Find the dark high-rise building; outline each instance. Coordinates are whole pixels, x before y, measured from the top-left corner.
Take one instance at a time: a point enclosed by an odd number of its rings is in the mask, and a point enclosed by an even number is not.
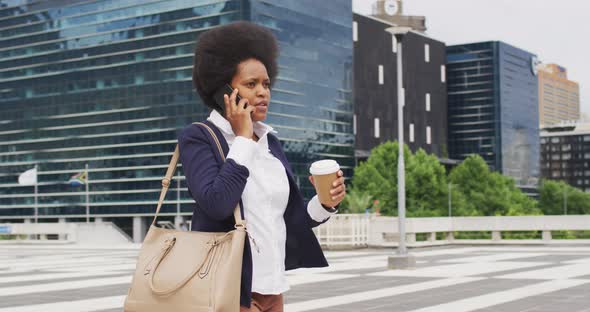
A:
[[[561,123],[542,129],[541,134],[541,169],[542,177],[546,179],[559,180],[563,181],[586,192],[590,192],[590,124],[576,123]]]
[[[491,168],[515,179],[520,187],[535,185],[539,174],[539,129],[538,84],[536,74],[536,55],[502,42],[482,42],[447,47],[448,111],[450,157],[454,159],[463,159],[472,154],[478,154],[483,157]]]
[[[203,31],[238,20],[249,20],[272,29],[280,44],[279,75],[274,87],[267,122],[276,129],[306,198],[313,196],[313,187],[307,180],[309,164],[317,159],[334,158],[341,164],[347,176],[351,176],[354,163],[352,120],[352,9],[350,0],[315,1],[259,0],[179,0],[157,1],[148,0],[38,1],[0,1],[0,221],[21,221],[33,218],[34,187],[18,185],[17,176],[26,170],[38,166],[38,208],[40,221],[54,221],[60,218],[68,221],[85,220],[85,186],[67,186],[68,178],[88,167],[90,220],[112,220],[130,233],[130,224],[143,224],[155,209],[163,177],[176,143],[177,133],[189,123],[206,119],[209,113],[192,88],[191,74],[195,41]],[[188,194],[179,165],[179,180],[173,182],[162,211],[165,219],[192,213],[193,201]]]
[[[396,27],[389,22],[370,16],[354,14],[354,88],[356,151],[357,159],[362,160],[367,158],[372,148],[386,141],[398,140],[397,52],[393,50],[391,30]],[[414,151],[421,148],[442,158],[447,158],[447,97],[445,77],[445,44],[414,31],[410,31],[402,38],[402,47],[403,85],[405,92],[404,123],[404,141]]]

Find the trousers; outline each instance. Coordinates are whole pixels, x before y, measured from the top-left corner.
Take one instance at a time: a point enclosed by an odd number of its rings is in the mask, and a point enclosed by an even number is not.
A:
[[[244,307],[240,307],[240,312],[283,312],[283,294],[275,295],[263,295],[258,293],[252,292],[252,298],[251,307],[249,308]]]

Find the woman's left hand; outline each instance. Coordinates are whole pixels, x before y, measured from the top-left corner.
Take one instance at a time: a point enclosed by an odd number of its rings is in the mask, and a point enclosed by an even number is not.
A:
[[[333,182],[330,192],[334,207],[335,206],[337,206],[344,198],[346,194],[346,186],[344,181],[343,172],[342,170],[339,170],[337,174],[338,178]],[[309,178],[310,182],[315,186],[314,179],[313,181],[313,176],[310,175]]]

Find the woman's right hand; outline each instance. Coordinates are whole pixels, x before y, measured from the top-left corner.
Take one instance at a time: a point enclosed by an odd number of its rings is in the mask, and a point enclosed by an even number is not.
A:
[[[253,126],[251,114],[256,108],[250,105],[249,104],[247,99],[242,98],[239,103],[236,103],[236,97],[238,93],[238,89],[236,87],[229,97],[224,93],[224,98],[226,115],[226,119],[229,121],[236,136],[243,136],[249,138],[253,138]]]

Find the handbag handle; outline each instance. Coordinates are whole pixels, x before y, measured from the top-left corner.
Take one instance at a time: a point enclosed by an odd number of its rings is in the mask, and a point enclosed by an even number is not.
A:
[[[177,144],[166,173],[164,178],[162,180],[162,188],[155,215],[151,225],[153,226],[155,223],[171,181],[173,175],[176,169],[179,157],[179,145]],[[213,138],[217,146],[222,159],[225,163],[225,156],[218,138],[214,131],[207,125],[200,122],[196,122],[192,124],[202,125],[209,131]],[[245,227],[246,223],[242,218],[240,210],[239,202],[234,210],[234,216],[236,227]]]
[[[212,256],[213,251],[219,246],[224,243],[230,240],[232,236],[228,234],[232,233],[230,231],[218,239],[214,237],[214,240],[207,243],[208,249],[202,262],[197,266],[193,270],[193,271],[182,280],[175,285],[165,290],[161,290],[157,289],[154,285],[154,280],[156,272],[159,266],[166,256],[167,256],[174,246],[177,238],[172,237],[165,241],[165,246],[163,247],[155,266],[151,271],[151,275],[149,278],[149,285],[152,292],[157,295],[164,296],[174,292],[185,285],[188,281],[192,279],[202,268],[205,263],[206,263],[208,258]]]

